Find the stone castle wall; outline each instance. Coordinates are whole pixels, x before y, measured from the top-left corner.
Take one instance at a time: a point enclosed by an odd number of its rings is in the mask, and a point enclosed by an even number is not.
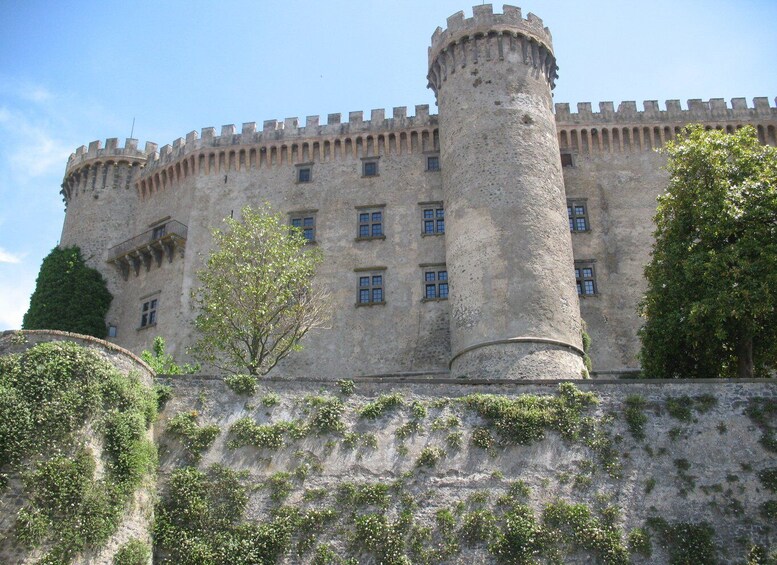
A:
[[[674,523],[710,524],[719,563],[742,563],[752,543],[774,549],[777,542],[773,525],[761,512],[762,505],[777,496],[758,479],[760,472],[774,467],[774,457],[761,442],[763,430],[745,413],[754,402],[777,402],[777,388],[773,381],[576,381],[578,389],[595,394],[598,404],[583,412],[599,428],[599,448],[546,431],[543,439],[525,444],[500,444],[497,428],[458,400],[473,394],[492,394],[514,399],[523,395],[557,396],[559,381],[538,381],[515,383],[445,379],[430,375],[427,379],[356,379],[353,396],[344,395],[336,384],[323,380],[291,382],[271,378],[262,381],[254,397],[236,395],[218,378],[183,376],[160,379],[175,391],[156,429],[162,457],[160,470],[163,483],[174,469],[191,462],[178,439],[165,431],[167,421],[178,413],[196,410],[200,426],[216,424],[221,432],[197,465],[203,470],[216,463],[247,473],[243,480],[252,493],[246,520],[268,520],[271,510],[281,505],[299,509],[335,509],[338,519],[331,525],[315,529],[313,545],[330,543],[342,557],[354,554],[341,532],[352,530],[349,513],[386,512],[389,521],[398,519],[398,498],[414,500],[413,525],[436,532],[436,512],[451,509],[460,529],[468,512],[485,508],[500,514],[498,499],[520,480],[531,491],[524,500],[540,518],[543,508],[555,501],[586,505],[595,513],[607,506],[618,508],[616,523],[623,536],[655,516]],[[293,420],[312,422],[320,398],[340,398],[345,405],[342,433],[317,433],[314,428],[298,440],[286,436],[282,448],[230,447],[232,424],[245,417],[261,425]],[[392,501],[384,511],[376,505],[353,509],[336,498],[344,484],[392,486]],[[484,543],[468,545],[463,534],[458,534],[461,552],[444,559],[443,563],[495,563]],[[359,415],[360,410],[383,395],[397,395],[403,403],[374,420]],[[627,398],[643,400],[644,439],[634,438],[626,417]],[[632,555],[632,563],[669,563],[669,545],[652,532],[652,557]],[[279,501],[271,500],[272,482],[287,473],[291,492]],[[592,552],[572,547],[563,559],[563,563],[591,563]],[[418,465],[424,449],[441,449],[442,456],[433,466]],[[476,446],[474,437],[485,430],[497,441],[489,450]],[[285,554],[282,563],[308,562],[311,552]],[[609,442],[613,449],[609,464],[600,447]],[[451,447],[449,434],[461,434],[459,447]],[[677,406],[687,409],[688,419],[678,419]],[[426,547],[441,543],[435,532]],[[458,418],[459,425],[442,425],[452,417]]]
[[[643,269],[649,258],[655,200],[666,184],[663,157],[654,153],[691,121],[730,131],[753,124],[762,142],[776,145],[777,110],[767,98],[733,99],[689,100],[684,110],[678,100],[668,100],[663,111],[655,101],[619,103],[601,102],[597,113],[589,103],[554,105],[539,90],[527,87],[519,98],[508,94],[517,68],[528,71],[523,83],[548,88],[557,78],[549,31],[538,17],[507,5],[501,15],[488,5],[476,6],[470,19],[458,12],[431,37],[429,86],[462,94],[436,115],[424,104],[410,117],[406,107],[339,114],[246,123],[193,131],[165,146],[128,139],[122,148],[116,138],[79,147],[68,161],[63,188],[67,209],[61,244],[80,244],[89,263],[103,273],[115,298],[106,322],[117,330],[114,342],[136,352],[150,347],[156,334],[166,338],[170,351],[183,359],[193,340],[190,298],[197,271],[212,246],[210,231],[244,206],[268,203],[281,214],[297,212],[316,217],[316,243],[326,255],[317,282],[331,291],[335,315],[330,326],[307,335],[305,352],[278,368],[291,379],[314,374],[331,378],[381,374],[448,373],[452,364],[472,356],[472,366],[455,368],[454,373],[482,372],[488,363],[477,354],[494,349],[494,359],[506,359],[499,348],[539,358],[554,347],[578,364],[578,309],[593,338],[592,356],[596,372],[638,370],[637,305],[644,290]],[[573,270],[563,212],[563,198],[585,204],[589,228],[571,234],[572,260],[594,268],[597,293],[578,299],[570,289]],[[356,307],[358,272],[385,272],[385,305]],[[451,301],[424,301],[424,268],[449,268]],[[362,206],[384,211],[384,239],[359,239],[357,218]],[[150,239],[156,227],[177,225],[183,235],[166,247],[141,245],[117,262],[117,249]],[[422,235],[422,206],[446,208],[448,228],[446,235]],[[157,299],[156,325],[140,329],[141,305]],[[296,173],[301,165],[312,167],[311,182],[298,183]],[[363,161],[377,161],[379,175],[363,177]],[[443,171],[427,171],[427,158],[439,157]],[[476,126],[484,131],[482,137],[460,135]],[[560,188],[558,151],[562,156],[563,192]],[[540,362],[551,373],[563,369]],[[527,337],[545,341],[520,342]]]

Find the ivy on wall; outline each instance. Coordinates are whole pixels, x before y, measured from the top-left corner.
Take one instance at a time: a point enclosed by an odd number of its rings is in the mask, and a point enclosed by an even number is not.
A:
[[[100,547],[112,536],[121,521],[129,501],[146,476],[154,471],[156,464],[156,448],[145,436],[155,418],[157,401],[153,392],[142,385],[137,376],[122,374],[95,352],[73,343],[52,342],[36,345],[22,353],[0,357],[0,471],[3,475],[20,473],[23,480],[24,504],[17,514],[14,536],[29,549],[41,548],[45,554],[40,563],[71,563],[83,550]],[[102,446],[102,457],[90,447],[93,443],[81,433],[87,427]],[[98,464],[105,469],[98,477]]]

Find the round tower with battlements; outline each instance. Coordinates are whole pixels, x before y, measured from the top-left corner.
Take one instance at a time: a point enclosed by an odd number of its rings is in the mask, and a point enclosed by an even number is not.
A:
[[[66,214],[59,246],[66,247],[76,245],[80,247],[83,257],[90,266],[99,270],[106,277],[110,291],[115,294],[117,290],[118,274],[107,262],[110,258],[110,243],[127,233],[134,216],[137,197],[135,182],[149,155],[156,151],[156,145],[148,142],[144,150],[138,150],[136,139],[127,139],[124,147],[119,147],[116,137],[107,140],[104,148],[99,140],[91,142],[88,148],[81,146],[69,157],[61,191],[66,204]]]
[[[505,5],[502,14],[494,14],[491,5],[474,6],[472,18],[466,19],[461,11],[447,19],[447,30],[436,29],[429,51],[429,85],[436,94],[439,109],[442,176],[446,214],[446,263],[451,282],[451,375],[510,379],[579,378],[583,370],[580,314],[573,269],[573,257],[551,92],[557,71],[550,32],[533,13],[524,19],[519,8]]]

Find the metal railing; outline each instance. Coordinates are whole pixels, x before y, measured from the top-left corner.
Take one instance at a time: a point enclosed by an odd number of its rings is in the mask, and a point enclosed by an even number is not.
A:
[[[161,240],[168,239],[181,239],[185,241],[187,237],[188,229],[186,225],[174,220],[170,221],[150,229],[136,236],[114,246],[109,249],[109,261],[122,256],[132,251]]]

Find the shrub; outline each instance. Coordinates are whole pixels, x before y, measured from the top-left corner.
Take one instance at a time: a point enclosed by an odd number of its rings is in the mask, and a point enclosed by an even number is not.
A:
[[[349,396],[353,394],[355,390],[355,384],[353,380],[345,379],[341,379],[336,382],[340,390],[341,394],[346,395],[344,396]]]
[[[219,427],[215,424],[204,426],[200,426],[197,422],[198,415],[196,411],[180,412],[172,418],[169,423],[167,428],[169,432],[180,439],[188,453],[195,460],[199,460],[201,453],[211,445],[220,432]]]
[[[381,395],[374,401],[363,406],[359,412],[361,417],[369,419],[376,419],[383,415],[390,410],[404,405],[404,398],[399,393]]]
[[[113,560],[113,565],[148,565],[151,559],[151,547],[145,542],[136,538],[129,540],[120,547]]]
[[[641,396],[635,395],[631,395],[626,398],[625,403],[626,406],[624,411],[627,424],[630,432],[636,440],[641,441],[645,439],[644,426],[647,421],[647,417],[643,412],[646,402]]]
[[[427,447],[422,450],[416,462],[416,467],[433,467],[445,456],[445,452],[440,447]]]
[[[232,374],[224,377],[224,382],[231,390],[237,394],[251,396],[255,393],[257,385],[257,380],[255,376],[244,374]]]

